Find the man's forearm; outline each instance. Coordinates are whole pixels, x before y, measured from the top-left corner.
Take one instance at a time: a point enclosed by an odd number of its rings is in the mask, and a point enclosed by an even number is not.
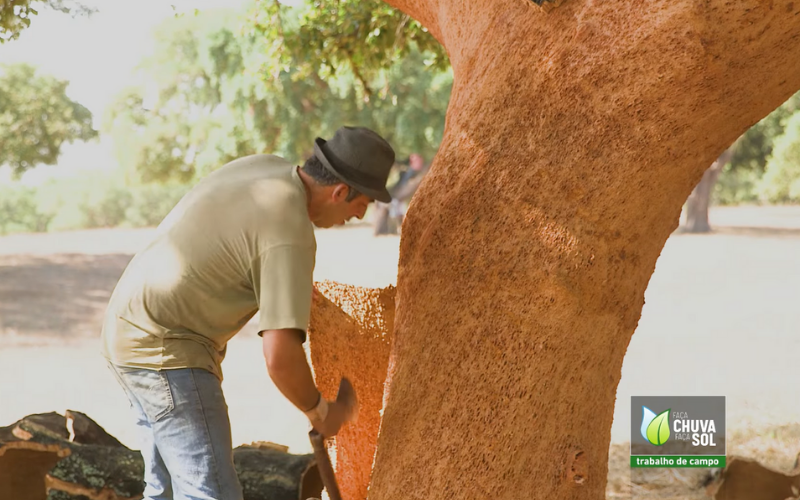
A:
[[[307,411],[315,407],[319,400],[320,395],[316,386],[297,331],[289,329],[285,330],[269,330],[262,332],[262,340],[263,350],[269,374],[275,385],[284,396],[297,407],[303,411]]]

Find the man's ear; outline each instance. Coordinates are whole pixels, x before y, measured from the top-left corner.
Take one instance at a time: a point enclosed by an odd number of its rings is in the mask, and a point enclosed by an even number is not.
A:
[[[349,193],[349,187],[343,183],[335,185],[332,195],[335,202],[340,202],[345,201]]]

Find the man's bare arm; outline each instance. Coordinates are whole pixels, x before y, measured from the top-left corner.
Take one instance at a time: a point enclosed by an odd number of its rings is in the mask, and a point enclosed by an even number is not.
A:
[[[355,393],[348,383],[350,390],[339,393],[336,401],[325,401],[316,387],[302,345],[302,332],[294,329],[262,330],[262,344],[269,375],[282,394],[308,417],[316,430],[326,437],[335,436],[344,423],[354,418],[358,405]]]
[[[302,344],[302,332],[294,329],[283,329],[279,330],[267,330],[262,332],[262,345],[268,371],[271,378],[276,386],[285,397],[298,408],[303,411],[308,411],[315,407],[319,400],[320,394],[315,384]]]

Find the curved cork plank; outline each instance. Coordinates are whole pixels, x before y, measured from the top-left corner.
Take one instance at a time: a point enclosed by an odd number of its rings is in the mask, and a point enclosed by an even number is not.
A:
[[[383,391],[389,359],[394,319],[394,288],[378,289],[363,288],[326,281],[315,284],[319,293],[314,300],[308,334],[311,358],[317,384],[326,399],[334,399],[342,377],[346,377],[353,383],[359,402],[358,421],[343,428],[329,448],[334,465],[342,497],[348,500],[357,500],[366,498],[379,428],[383,403]]]
[[[30,500],[46,500],[47,496],[45,480],[45,474],[60,460],[69,452],[55,445],[19,444],[15,443],[0,447],[0,498],[5,499]]]

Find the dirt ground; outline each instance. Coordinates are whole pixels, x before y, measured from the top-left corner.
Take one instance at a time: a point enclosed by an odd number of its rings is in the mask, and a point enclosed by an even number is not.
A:
[[[739,207],[712,209],[711,222],[716,231],[709,235],[674,234],[667,242],[647,290],[644,310],[624,363],[612,430],[612,459],[609,498],[671,498],[656,495],[630,474],[625,443],[630,437],[630,395],[723,395],[727,397],[728,452],[767,458],[776,468],[789,469],[800,446],[800,381],[796,376],[800,346],[800,207]],[[27,414],[72,409],[89,414],[125,443],[135,448],[135,432],[128,416],[126,400],[99,356],[98,336],[103,311],[114,284],[134,252],[148,243],[153,230],[99,230],[0,237],[0,426],[7,425]],[[223,384],[230,409],[234,444],[265,440],[289,445],[292,452],[310,452],[304,417],[279,395],[266,374],[258,337],[250,326],[230,343]],[[316,277],[375,288],[396,282],[399,237],[373,237],[369,226],[358,225],[340,229],[319,231]],[[678,488],[695,488],[696,477],[664,472],[666,480]],[[689,498],[685,491],[675,498]]]

